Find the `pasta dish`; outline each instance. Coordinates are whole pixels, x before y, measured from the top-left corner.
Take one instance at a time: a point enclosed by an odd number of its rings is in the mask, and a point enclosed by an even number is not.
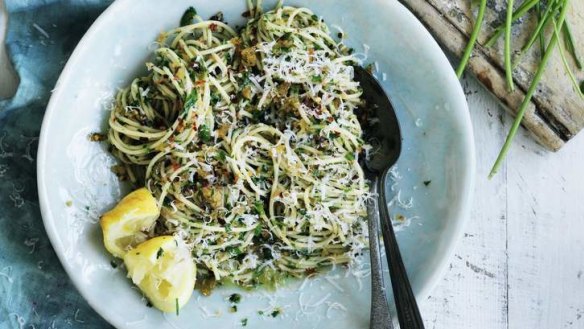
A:
[[[308,9],[280,6],[263,13],[259,5],[250,7],[248,23],[237,31],[224,23],[220,14],[204,21],[191,7],[183,18],[182,27],[160,34],[152,61],[145,64],[149,72],[118,93],[109,120],[108,138],[114,155],[124,164],[124,173],[136,187],[146,187],[153,196],[160,213],[154,224],[142,231],[142,240],[163,235],[179,235],[189,248],[197,269],[197,282],[231,282],[244,287],[273,284],[283,277],[308,275],[330,265],[346,264],[367,245],[366,201],[370,196],[369,187],[358,161],[368,151],[355,110],[361,105],[361,89],[353,77],[353,66],[360,63],[341,39],[332,36],[324,21]]]

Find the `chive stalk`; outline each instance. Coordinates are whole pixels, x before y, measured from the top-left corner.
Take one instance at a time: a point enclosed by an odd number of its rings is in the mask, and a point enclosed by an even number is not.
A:
[[[534,33],[534,35],[538,35],[539,36],[540,56],[540,57],[544,55],[545,49],[545,36],[541,33]],[[540,1],[538,1],[536,6],[536,10],[538,22],[538,25],[542,23],[544,17],[543,14],[544,13],[542,10]]]
[[[514,85],[512,73],[513,72],[511,60],[511,34],[513,15],[513,8],[514,0],[507,0],[508,2],[507,13],[506,17],[505,30],[505,44],[504,53],[505,69],[507,86],[509,91],[514,91]]]
[[[479,9],[472,33],[471,34],[470,38],[463,55],[460,63],[456,71],[457,76],[459,79],[462,75],[467,65],[473,50],[483,23],[487,0],[481,0]]]
[[[563,47],[560,42],[560,44],[558,48],[560,52],[560,56],[565,69],[571,81],[576,92],[580,97],[584,99],[584,95],[580,89],[580,87],[576,78],[568,63],[567,59],[565,55]],[[556,21],[554,17],[552,21],[553,23],[555,36],[559,39],[560,37],[560,31]],[[566,22],[564,22],[564,27],[566,26]]]
[[[515,62],[513,65],[514,68],[518,66],[522,58],[526,53],[533,45],[537,40],[538,36],[543,45],[543,49],[541,52],[541,56],[543,56],[545,49],[545,39],[543,34],[543,30],[545,26],[547,26],[551,17],[556,15],[557,11],[559,11],[559,5],[553,1],[548,4],[548,5],[542,17],[539,21],[531,37],[516,56],[515,58]]]
[[[542,0],[531,0],[525,2],[514,12],[512,11],[513,9],[511,8],[512,16],[511,21],[514,22],[521,18],[523,16],[531,9],[538,4]],[[506,23],[496,28],[494,33],[489,38],[485,44],[486,47],[491,47],[506,30]],[[509,16],[509,9],[507,13]]]
[[[577,68],[581,70],[583,66],[574,44],[573,38],[570,27],[568,22],[566,21],[564,24],[563,28],[565,44],[568,51],[570,53],[574,60],[576,64]]]
[[[559,41],[558,35],[554,32],[547,47],[543,57],[524,99],[519,108],[513,124],[508,134],[505,142],[489,174],[489,178],[492,178],[498,171],[502,163],[510,148],[513,139],[517,132],[527,108],[540,81],[550,58]],[[558,20],[559,29],[563,28],[564,23],[568,6],[569,0],[564,0],[563,5]]]

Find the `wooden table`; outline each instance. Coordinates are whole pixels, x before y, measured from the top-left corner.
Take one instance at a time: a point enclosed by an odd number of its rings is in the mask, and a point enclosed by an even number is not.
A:
[[[503,142],[512,120],[489,94],[472,78],[464,78],[462,83],[467,94],[477,144],[477,181],[472,212],[463,237],[459,243],[445,276],[427,300],[421,301],[421,308],[427,328],[493,329],[514,328],[584,328],[584,135],[578,136],[557,153],[549,153],[530,139],[525,130],[519,133],[508,158],[499,174],[492,180],[487,180],[487,174]],[[15,82],[6,70],[7,65],[3,47],[0,48],[0,95],[8,95],[15,87]],[[4,27],[0,23],[0,44],[3,44]]]

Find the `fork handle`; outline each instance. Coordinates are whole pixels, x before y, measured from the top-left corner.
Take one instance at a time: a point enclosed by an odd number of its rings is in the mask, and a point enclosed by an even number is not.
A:
[[[378,200],[373,200],[373,202],[368,204],[368,224],[370,251],[371,267],[371,300],[370,329],[394,329],[393,324],[386,297],[385,288],[383,277],[379,238],[379,207]],[[377,193],[377,183],[375,180],[371,187],[371,192]]]
[[[379,201],[379,206],[382,231],[390,275],[399,324],[401,329],[424,329],[423,321],[404,266],[401,255],[387,207],[382,200],[386,200],[385,185],[388,170],[385,170],[378,181]]]

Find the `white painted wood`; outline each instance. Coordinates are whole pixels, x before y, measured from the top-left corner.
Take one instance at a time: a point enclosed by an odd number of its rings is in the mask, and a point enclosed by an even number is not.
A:
[[[526,131],[521,131],[500,174],[491,181],[485,179],[503,141],[511,120],[483,89],[476,94],[468,96],[477,147],[477,184],[473,210],[465,236],[459,245],[449,271],[422,308],[428,328],[584,328],[584,186],[584,135],[578,136],[557,153],[549,153],[531,139]],[[506,121],[503,129],[499,117]],[[467,89],[473,90],[473,82]]]
[[[473,78],[463,80],[463,84],[469,103],[475,134],[475,144],[479,146],[477,154],[477,176],[473,209],[463,239],[459,243],[455,256],[445,277],[422,308],[427,328],[462,328],[493,329],[506,328],[507,318],[506,308],[507,298],[506,215],[504,207],[508,196],[505,183],[506,171],[504,167],[499,175],[490,181],[486,179],[494,155],[503,141],[504,128],[500,122],[499,116],[501,112],[498,105],[493,97],[485,97],[482,88]]]
[[[507,211],[509,219],[508,225],[509,283],[509,323],[522,328],[584,328],[584,280],[582,276],[584,269],[584,153],[584,136],[579,136],[557,154],[548,155],[540,152],[540,148],[528,140],[524,140],[516,144],[509,162],[507,188],[510,196]]]
[[[427,328],[478,329],[528,328],[533,329],[564,328],[584,328],[584,135],[578,136],[557,153],[549,153],[532,141],[524,130],[518,135],[510,154],[499,175],[489,181],[486,177],[502,143],[512,118],[505,114],[495,100],[472,77],[462,81],[467,93],[477,148],[477,181],[473,209],[464,236],[460,242],[445,277],[432,293],[431,297],[420,304]],[[16,87],[15,79],[6,79],[7,61],[0,46],[0,96],[10,94]],[[0,11],[0,42],[3,42],[3,16]]]

